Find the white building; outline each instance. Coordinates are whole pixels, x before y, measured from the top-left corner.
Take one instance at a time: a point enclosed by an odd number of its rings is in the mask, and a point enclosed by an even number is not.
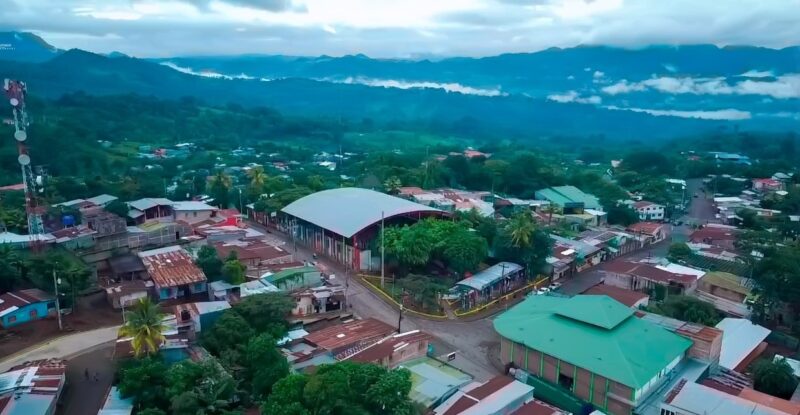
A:
[[[661,205],[652,202],[644,201],[638,201],[633,204],[634,211],[635,209],[639,215],[640,220],[645,221],[659,221],[664,220],[665,216],[665,207]]]
[[[172,203],[175,221],[183,221],[192,224],[208,220],[214,217],[218,208],[199,201],[181,201]]]

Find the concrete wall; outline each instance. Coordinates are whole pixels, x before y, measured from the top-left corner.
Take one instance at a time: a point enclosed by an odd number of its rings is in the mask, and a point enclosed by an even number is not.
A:
[[[632,388],[609,379],[585,369],[560,360],[557,358],[526,347],[525,345],[513,342],[501,337],[501,359],[504,364],[514,363],[513,365],[524,370],[530,374],[554,384],[558,384],[559,374],[572,379],[571,393],[584,401],[589,402],[610,415],[631,415],[634,405],[631,401],[634,392]]]
[[[198,211],[174,211],[174,220],[181,220],[186,222],[190,224],[198,223],[211,218],[214,212],[213,210],[202,210]]]

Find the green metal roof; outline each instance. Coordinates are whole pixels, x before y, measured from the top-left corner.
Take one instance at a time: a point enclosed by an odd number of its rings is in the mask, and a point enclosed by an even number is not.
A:
[[[503,337],[636,389],[641,388],[670,363],[685,352],[692,345],[691,341],[651,323],[634,317],[629,312],[626,317],[619,308],[625,306],[608,304],[616,301],[606,296],[588,296],[602,298],[586,299],[581,296],[570,298],[543,295],[532,296],[500,316],[494,322],[495,330]]]
[[[540,197],[543,197],[558,205],[562,205],[569,203],[582,202],[585,209],[598,209],[602,208],[597,197],[586,193],[574,186],[558,186],[539,190]]]
[[[275,283],[288,278],[293,277],[299,274],[303,274],[310,273],[319,272],[318,268],[308,266],[293,268],[283,270],[270,275],[265,278],[269,283]]]
[[[608,330],[612,329],[618,325],[633,314],[632,309],[604,295],[582,295],[573,297],[567,300],[561,305],[552,311],[559,315],[578,321],[600,327]]]

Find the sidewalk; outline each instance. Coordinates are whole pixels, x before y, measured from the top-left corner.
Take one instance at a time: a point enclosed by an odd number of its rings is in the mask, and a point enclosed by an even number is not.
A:
[[[20,351],[10,356],[4,357],[0,364],[0,372],[4,372],[12,367],[31,360],[50,358],[69,358],[93,348],[115,340],[120,326],[107,327],[88,331],[71,334],[56,338]]]

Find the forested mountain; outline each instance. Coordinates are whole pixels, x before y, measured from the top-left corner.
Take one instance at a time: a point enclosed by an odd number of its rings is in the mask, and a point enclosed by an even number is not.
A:
[[[362,56],[301,58],[277,56],[255,56],[180,58],[156,61],[133,58],[117,53],[104,56],[80,50],[60,52],[32,35],[10,34],[20,49],[40,51],[23,55],[0,53],[0,75],[27,80],[31,95],[56,98],[66,93],[81,91],[94,95],[135,93],[173,99],[190,96],[213,106],[234,103],[246,107],[267,106],[289,115],[338,118],[360,122],[364,120],[390,126],[409,125],[435,132],[491,138],[594,137],[648,140],[723,130],[775,131],[800,131],[800,48],[772,49],[749,47],[718,48],[714,46],[654,47],[637,50],[603,47],[583,47],[481,58],[451,58],[438,61],[378,60]],[[41,57],[57,55],[47,61]]]

